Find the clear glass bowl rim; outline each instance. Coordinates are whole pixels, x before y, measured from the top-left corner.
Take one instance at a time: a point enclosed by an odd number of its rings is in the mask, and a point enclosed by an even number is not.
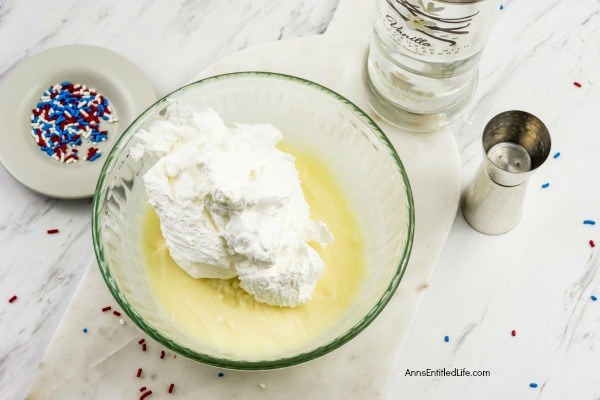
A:
[[[412,189],[405,169],[397,153],[389,140],[373,119],[352,102],[331,89],[306,79],[286,74],[260,71],[249,71],[222,74],[208,77],[186,85],[166,95],[154,103],[132,122],[117,141],[104,163],[96,188],[93,200],[92,225],[92,234],[94,249],[99,267],[104,280],[114,298],[128,317],[144,332],[164,346],[177,353],[196,361],[222,368],[240,370],[262,370],[282,368],[306,362],[326,354],[348,342],[366,328],[386,306],[396,290],[406,269],[413,243],[415,219]],[[245,78],[268,78],[292,81],[318,90],[334,98],[361,119],[384,145],[395,162],[404,183],[409,216],[407,230],[407,241],[395,273],[386,290],[371,310],[357,323],[343,334],[327,343],[312,350],[292,356],[270,360],[249,361],[221,358],[201,353],[183,346],[167,337],[146,322],[133,308],[129,303],[121,300],[119,287],[111,281],[111,274],[104,252],[104,243],[100,229],[100,213],[104,203],[103,199],[107,188],[107,178],[114,166],[117,156],[133,134],[131,130],[138,122],[152,112],[168,98],[177,96],[188,89],[201,86],[219,80]]]

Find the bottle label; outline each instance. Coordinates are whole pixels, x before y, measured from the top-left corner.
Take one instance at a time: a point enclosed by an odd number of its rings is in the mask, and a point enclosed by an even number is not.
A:
[[[422,56],[440,58],[455,58],[455,56],[468,56],[479,51],[484,43],[491,20],[492,1],[483,1],[465,4],[423,0],[381,0],[378,2],[376,27],[379,35],[389,37],[398,46],[407,52],[417,56]]]

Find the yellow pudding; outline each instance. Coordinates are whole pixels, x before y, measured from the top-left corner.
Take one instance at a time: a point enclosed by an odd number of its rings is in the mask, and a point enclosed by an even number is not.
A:
[[[273,306],[255,301],[253,297],[240,288],[238,279],[194,279],[179,267],[171,258],[160,229],[160,221],[149,205],[143,224],[143,248],[149,281],[163,309],[176,326],[199,345],[212,350],[211,352],[242,359],[255,360],[282,357],[303,349],[307,343],[317,338],[342,318],[356,299],[365,271],[363,240],[357,218],[325,163],[308,152],[296,152],[285,146],[277,146],[296,157],[296,165],[306,200],[310,206],[312,219],[324,221],[335,238],[334,242],[323,249],[317,244],[312,245],[326,265],[311,299],[308,303],[294,308]]]

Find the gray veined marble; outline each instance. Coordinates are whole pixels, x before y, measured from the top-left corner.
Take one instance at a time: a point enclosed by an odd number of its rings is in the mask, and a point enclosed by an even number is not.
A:
[[[600,302],[591,302],[590,295],[600,293],[599,261],[588,240],[600,241],[600,228],[582,225],[582,219],[600,219],[598,204],[600,121],[597,117],[600,100],[600,2],[593,0],[549,0],[542,2],[515,0],[505,2],[480,63],[480,86],[469,113],[454,126],[463,164],[463,182],[467,183],[481,159],[479,136],[486,122],[501,110],[522,109],[539,116],[551,130],[554,151],[561,151],[559,159],[550,159],[530,183],[522,222],[512,233],[491,239],[471,230],[459,214],[426,296],[388,388],[389,398],[530,399],[597,399],[600,392],[596,367],[600,353]],[[72,0],[58,2],[3,0],[0,10],[0,81],[20,59],[43,49],[71,42],[97,44],[117,51],[137,62],[154,83],[160,95],[182,84],[214,60],[239,49],[282,38],[315,34],[325,30],[337,1],[253,1],[249,7],[245,2],[127,2],[107,1],[85,4]],[[0,391],[5,399],[21,399],[56,326],[92,255],[89,233],[89,203],[47,200],[19,186],[0,168],[0,294],[7,300],[14,292],[20,296],[16,303],[0,306]],[[491,377],[404,377],[405,369],[445,368],[489,369]],[[45,231],[54,226],[62,233],[48,238]],[[117,357],[98,361],[118,364]],[[550,188],[542,190],[541,183],[551,182]],[[529,388],[529,382],[538,382],[538,389]],[[573,81],[582,82],[582,88],[574,88]],[[442,338],[447,334],[452,338],[447,344]]]

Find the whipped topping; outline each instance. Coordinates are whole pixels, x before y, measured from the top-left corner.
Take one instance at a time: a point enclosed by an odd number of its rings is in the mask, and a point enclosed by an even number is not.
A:
[[[279,306],[297,306],[310,300],[324,266],[317,252],[307,244],[315,241],[323,246],[334,241],[324,222],[309,219],[309,208],[302,191],[293,156],[277,149],[276,145],[283,137],[280,131],[268,124],[226,126],[215,110],[199,109],[173,102],[167,109],[167,118],[153,123],[148,130],[141,130],[136,134],[137,142],[129,152],[134,159],[140,159],[147,151],[159,159],[143,178],[149,201],[160,219],[161,229],[172,259],[193,278],[227,278],[239,277],[241,287],[258,301]]]

